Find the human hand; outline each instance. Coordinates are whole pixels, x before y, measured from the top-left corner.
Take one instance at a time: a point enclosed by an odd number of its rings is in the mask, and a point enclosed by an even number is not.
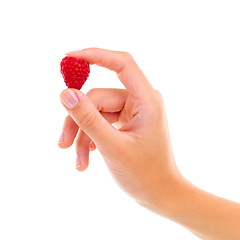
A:
[[[131,56],[127,53],[98,49],[88,49],[81,51],[77,51],[67,54],[74,57],[82,58],[90,63],[105,67],[116,72],[126,89],[92,89],[86,95],[76,89],[66,89],[61,94],[61,100],[69,114],[65,121],[59,144],[63,149],[71,146],[78,132],[76,143],[77,159],[77,169],[82,172],[87,168],[89,159],[89,151],[98,148],[104,159],[113,177],[121,188],[141,205],[184,226],[202,239],[239,239],[240,235],[239,227],[240,217],[240,204],[215,196],[196,187],[183,177],[176,166],[171,145],[166,115],[162,96],[158,91],[154,90]]]
[[[176,166],[172,150],[163,100],[161,94],[153,88],[132,57],[127,53],[92,48],[79,51],[72,52],[66,55],[78,58],[82,58],[91,64],[95,64],[107,68],[116,72],[119,79],[127,89],[92,89],[86,95],[75,89],[67,89],[62,92],[60,97],[62,102],[69,114],[65,121],[63,129],[63,134],[59,143],[59,147],[66,148],[71,146],[77,134],[76,146],[77,158],[77,169],[82,172],[87,168],[89,160],[89,151],[97,148],[102,155],[112,175],[120,187],[140,204],[154,211],[156,207],[159,209],[159,202],[163,212],[169,200],[172,196],[182,178]]]

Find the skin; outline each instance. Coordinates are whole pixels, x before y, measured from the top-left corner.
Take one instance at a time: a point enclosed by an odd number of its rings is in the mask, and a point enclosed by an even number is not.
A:
[[[73,57],[81,58],[89,62],[116,72],[119,79],[126,89],[92,89],[86,94],[74,89],[65,89],[60,96],[61,101],[69,114],[65,120],[59,144],[60,148],[67,148],[71,146],[76,138],[76,150],[77,154],[76,167],[81,172],[87,169],[89,162],[89,152],[98,149],[102,155],[113,177],[119,186],[138,203],[148,209],[162,216],[170,219],[182,225],[202,239],[240,239],[240,204],[215,196],[196,187],[183,177],[176,165],[171,143],[164,104],[161,94],[153,88],[130,54],[127,53],[94,48],[81,50],[66,54]]]

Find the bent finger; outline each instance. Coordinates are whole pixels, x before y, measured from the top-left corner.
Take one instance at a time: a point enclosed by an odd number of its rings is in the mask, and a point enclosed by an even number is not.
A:
[[[96,48],[89,48],[79,51],[74,51],[66,54],[66,55],[78,58],[82,58],[91,64],[95,64],[99,66],[107,68],[117,73],[119,79],[133,97],[141,99],[147,96],[154,90],[151,85],[141,70],[138,66],[133,58],[130,54],[126,52],[114,51]]]
[[[92,89],[86,94],[87,96],[95,106],[99,112],[118,112],[122,110],[125,104],[127,98],[129,94],[125,89],[119,89],[101,88],[96,88]]]
[[[78,171],[82,171],[86,170],[89,164],[89,158],[90,144],[92,141],[87,135],[84,131],[80,130],[80,131],[77,138],[76,143],[76,151],[77,155],[76,160],[76,168]]]
[[[59,140],[58,144],[60,148],[66,148],[70,147],[73,143],[79,129],[79,127],[76,123],[71,117],[69,114],[65,119],[63,126],[62,133],[59,139]]]
[[[61,101],[69,114],[77,124],[95,143],[98,148],[101,146],[101,149],[109,149],[113,144],[117,145],[120,140],[124,137],[123,134],[118,131],[102,117],[100,113],[90,99],[84,94],[82,92],[75,89],[66,89],[60,94]],[[116,141],[113,141],[113,136],[115,136],[114,139]]]
[[[80,171],[83,171],[88,167],[89,163],[89,151],[93,151],[96,149],[96,145],[95,144],[88,136],[84,131],[80,130],[76,141],[76,151],[77,155],[76,164],[76,169]],[[108,122],[112,124],[118,120],[119,113],[102,113],[102,115]]]

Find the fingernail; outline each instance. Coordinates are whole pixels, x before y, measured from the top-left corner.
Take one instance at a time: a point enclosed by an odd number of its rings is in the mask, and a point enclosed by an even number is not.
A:
[[[73,90],[72,89],[68,89],[64,91],[63,91],[60,97],[60,98],[63,103],[68,109],[72,109],[78,104],[79,100],[77,96]]]
[[[80,52],[80,50],[74,50],[76,51],[72,51],[65,54],[66,55],[72,55],[76,54]]]
[[[59,145],[63,143],[65,135],[63,131],[59,139],[58,144]]]
[[[80,171],[82,166],[81,164],[81,160],[79,156],[77,156],[76,161],[76,169]]]

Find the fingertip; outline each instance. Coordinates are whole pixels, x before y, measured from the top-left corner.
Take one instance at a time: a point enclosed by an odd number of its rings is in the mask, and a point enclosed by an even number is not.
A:
[[[65,120],[64,123],[61,135],[60,136],[58,143],[58,145],[61,149],[65,149],[70,147],[73,143],[79,129],[78,125],[77,125],[71,117],[72,116],[68,115]]]
[[[65,144],[67,143],[58,143],[58,147],[62,149],[65,149],[71,147],[68,145]]]
[[[73,50],[75,51],[71,51],[64,54],[67,56],[70,56],[78,54],[78,53],[82,51],[80,50]]]
[[[76,166],[76,170],[80,172],[82,172],[86,170],[87,168],[86,166],[85,168],[81,166]]]
[[[64,148],[64,142],[65,136],[64,132],[62,132],[58,141],[58,145],[60,148]]]
[[[58,147],[62,149],[66,149],[70,147],[72,144],[73,143],[69,142],[63,141],[65,142],[58,142]]]
[[[84,159],[85,158],[83,158],[78,155],[76,159],[76,170],[80,171],[81,172],[86,170],[88,166],[88,159],[85,159],[85,162]]]
[[[96,149],[96,145],[91,141],[89,148],[90,151],[94,151]]]
[[[82,58],[84,56],[84,52],[88,49],[83,49],[81,50],[76,50],[65,53],[66,56],[78,58]]]
[[[81,168],[81,166],[76,166],[76,170],[78,171],[82,171]]]

